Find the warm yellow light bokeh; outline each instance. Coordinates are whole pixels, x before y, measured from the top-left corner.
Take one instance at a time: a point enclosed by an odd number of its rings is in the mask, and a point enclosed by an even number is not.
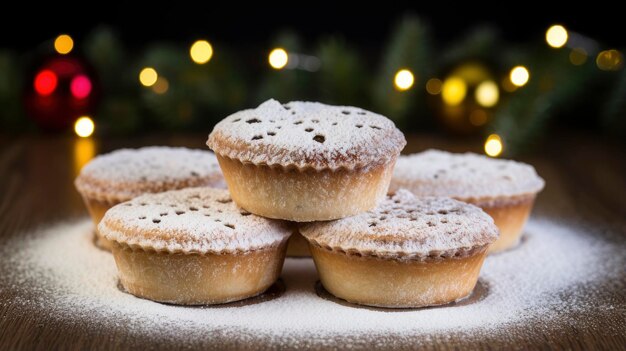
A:
[[[499,98],[499,90],[497,84],[491,80],[487,80],[479,84],[475,91],[475,96],[477,103],[485,107],[492,107],[498,102]]]
[[[413,73],[407,69],[403,69],[398,71],[395,75],[394,80],[394,85],[396,89],[400,91],[404,91],[410,89],[414,84],[415,79]]]
[[[529,81],[530,75],[530,74],[527,68],[523,66],[516,66],[511,70],[510,75],[510,80],[515,86],[520,87],[525,85]]]
[[[492,135],[489,135],[485,142],[484,146],[484,150],[487,155],[491,157],[497,157],[501,154],[503,150],[503,146],[502,141],[499,135],[495,134],[490,134]]]
[[[95,129],[95,125],[93,121],[90,117],[86,116],[81,116],[83,117],[78,118],[74,125],[74,130],[76,134],[77,135],[84,138],[92,135]]]
[[[156,83],[152,86],[152,90],[157,94],[163,94],[167,92],[169,88],[169,81],[164,77],[158,77]]]
[[[560,48],[564,46],[567,42],[568,38],[568,33],[566,29],[561,25],[553,25],[546,31],[545,38],[548,45],[554,48]]]
[[[212,58],[213,54],[213,49],[211,45],[208,41],[204,40],[199,40],[194,42],[190,49],[189,53],[191,58],[195,63],[200,64],[204,64],[208,62]]]
[[[426,89],[429,94],[434,95],[440,94],[442,89],[442,83],[440,79],[434,78],[432,78],[427,81],[426,85]]]
[[[155,69],[150,67],[145,67],[147,68],[142,69],[139,75],[139,79],[141,84],[144,86],[149,87],[153,85],[157,82],[158,77],[158,73]]]
[[[71,52],[73,48],[74,44],[73,40],[70,36],[66,34],[62,34],[57,37],[54,42],[54,47],[56,51],[60,54],[67,54]]]
[[[464,99],[466,95],[467,91],[467,85],[465,81],[461,78],[457,77],[449,77],[443,82],[442,89],[442,98],[445,103],[449,105],[454,106],[459,105]]]
[[[617,50],[614,49],[602,51],[597,55],[596,59],[596,63],[598,67],[602,70],[609,71],[615,71],[621,69],[623,66],[624,59],[622,53]]]
[[[284,49],[280,48],[276,48],[271,51],[268,58],[269,63],[272,68],[279,70],[283,68],[287,65],[289,59],[287,53]]]
[[[569,55],[569,59],[572,64],[577,66],[582,65],[587,61],[588,55],[585,49],[581,48],[573,48]]]

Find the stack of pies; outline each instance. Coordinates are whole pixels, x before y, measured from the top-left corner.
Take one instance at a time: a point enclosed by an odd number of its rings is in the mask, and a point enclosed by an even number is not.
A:
[[[491,208],[510,208],[512,203],[526,205],[525,220],[535,195],[544,184],[530,166],[505,162],[505,170],[492,176],[498,179],[508,174],[513,179],[500,182],[492,181],[494,188],[474,196],[462,196],[482,186],[458,183],[456,174],[473,167],[484,174],[500,170],[499,165],[478,157],[461,160],[468,164],[457,170],[456,159],[413,162],[413,157],[401,158],[403,171],[394,166],[406,142],[402,133],[386,117],[358,108],[307,102],[293,102],[285,104],[270,100],[256,108],[238,112],[217,123],[206,143],[214,152],[228,190],[210,188],[214,178],[214,160],[177,157],[168,149],[156,149],[149,159],[161,162],[157,178],[145,158],[129,157],[113,166],[104,163],[101,168],[113,167],[126,176],[122,180],[115,178],[116,172],[95,171],[98,159],[87,165],[75,183],[91,209],[93,199],[114,206],[99,220],[97,233],[111,248],[118,267],[121,285],[129,293],[152,300],[177,304],[214,304],[240,300],[262,293],[279,278],[286,251],[291,256],[313,256],[323,286],[335,296],[357,304],[397,308],[418,307],[450,303],[466,297],[474,290],[484,258],[491,247],[505,227]],[[421,176],[430,166],[451,174],[445,181],[425,183]],[[193,173],[204,182],[178,178]],[[120,198],[116,190],[126,188],[127,198]],[[152,184],[139,186],[136,177]],[[421,188],[450,190],[421,192]],[[107,187],[115,181],[123,185]]]

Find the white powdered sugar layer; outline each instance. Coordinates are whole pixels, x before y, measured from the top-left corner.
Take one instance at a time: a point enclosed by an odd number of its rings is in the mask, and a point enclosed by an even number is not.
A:
[[[227,190],[211,188],[189,188],[154,194],[146,194],[115,206],[108,210],[98,227],[99,232],[106,238],[132,248],[178,253],[210,253],[239,252],[267,248],[280,243],[288,238],[292,231],[287,223],[256,216],[238,207],[232,200]]]
[[[84,194],[98,198],[105,198],[110,197],[114,200],[123,201],[145,193],[177,189],[192,186],[204,186],[224,187],[224,181],[215,155],[211,152],[180,147],[152,146],[135,149],[122,149],[98,156],[83,167],[76,181],[77,188]]]
[[[312,259],[287,259],[282,275],[287,292],[272,300],[248,305],[205,308],[178,307],[137,298],[118,289],[115,264],[112,255],[93,246],[90,220],[58,225],[36,233],[25,233],[15,240],[0,247],[0,252],[7,260],[7,268],[0,277],[0,289],[7,290],[14,299],[1,301],[25,313],[35,314],[51,324],[59,320],[84,329],[85,335],[113,331],[161,345],[177,345],[181,347],[218,348],[222,345],[240,349],[347,348],[371,349],[390,348],[413,348],[419,345],[432,347],[433,338],[445,341],[449,335],[463,335],[463,339],[472,340],[498,335],[515,340],[517,329],[531,327],[553,330],[561,325],[575,326],[585,323],[585,319],[567,319],[570,314],[584,315],[590,311],[613,310],[616,302],[599,298],[603,292],[596,288],[603,281],[617,282],[626,263],[623,253],[624,247],[607,241],[584,225],[569,225],[545,219],[531,219],[527,226],[526,240],[515,250],[487,257],[483,267],[480,282],[487,288],[483,295],[470,303],[415,310],[381,310],[348,305],[319,297],[315,290],[317,276]]]
[[[498,230],[491,217],[478,207],[445,197],[417,197],[408,191],[401,189],[385,198],[375,209],[353,216],[334,221],[305,224],[300,227],[300,232],[310,241],[322,247],[340,251],[384,258],[409,259],[435,259],[466,256],[472,253],[474,249],[482,248],[498,239]]]
[[[274,99],[265,102],[256,108],[240,111],[227,117],[216,125],[209,137],[207,145],[218,154],[244,162],[259,165],[277,165],[288,167],[323,169],[353,168],[366,167],[387,163],[396,158],[406,143],[404,136],[395,126],[393,122],[385,117],[359,108],[344,106],[334,106],[313,102],[291,102],[283,105]]]
[[[429,150],[424,152],[400,157],[397,161],[389,190],[405,188],[420,196],[447,196],[464,200],[476,200],[489,199],[505,196],[514,196],[533,195],[542,190],[545,182],[537,174],[532,166],[522,163],[509,160],[495,159],[472,153],[457,154],[436,150]]]

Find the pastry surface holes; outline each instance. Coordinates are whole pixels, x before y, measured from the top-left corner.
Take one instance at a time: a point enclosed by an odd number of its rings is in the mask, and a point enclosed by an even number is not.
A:
[[[229,199],[218,199],[217,202],[224,204],[232,202],[232,199],[228,198]]]
[[[370,127],[373,129],[380,130],[383,129],[379,127],[374,125],[370,125]]]
[[[156,219],[152,219],[152,222],[157,224],[161,222],[161,221],[162,220],[158,219],[154,218]]]
[[[319,143],[323,144],[325,141],[325,137],[322,135],[318,135],[320,134],[313,136],[313,140]]]
[[[350,111],[344,110],[343,109],[342,114],[346,115],[350,115]]]
[[[178,210],[174,212],[178,215],[181,215],[185,213],[185,211]]]
[[[267,132],[267,135],[271,136],[275,136],[276,134],[276,132],[270,131],[271,132]]]
[[[315,129],[308,127],[310,128],[306,128],[305,131],[307,132],[311,132]]]
[[[254,136],[253,136],[251,140],[258,140],[263,139],[263,136],[261,135],[256,135]]]
[[[223,225],[229,228],[234,229],[235,229],[235,226],[233,224],[228,223],[226,224]]]
[[[190,209],[188,210],[193,211],[198,211],[198,208],[193,206],[192,206],[188,208]]]
[[[253,119],[246,120],[246,123],[250,124],[257,123],[261,123],[261,120],[260,120],[256,118],[251,118]]]

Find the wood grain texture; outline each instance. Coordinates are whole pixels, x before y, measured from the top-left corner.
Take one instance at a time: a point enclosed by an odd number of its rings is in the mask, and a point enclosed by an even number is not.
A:
[[[622,245],[626,242],[626,154],[623,145],[611,145],[599,140],[579,135],[567,135],[554,138],[531,158],[521,159],[534,165],[546,180],[547,187],[538,199],[534,215],[541,216],[582,219],[586,224],[595,226],[604,239]],[[3,139],[0,151],[0,246],[21,234],[58,221],[87,216],[83,204],[72,183],[80,164],[75,139],[55,137]],[[107,329],[86,319],[68,320],[52,315],[41,314],[11,302],[19,298],[28,299],[28,293],[20,293],[8,286],[0,286],[0,350],[63,349],[166,349],[199,348],[203,349],[250,348],[218,333],[212,338],[200,335],[183,345],[140,334],[133,334],[123,325],[108,324]],[[506,336],[462,335],[455,333],[426,340],[411,347],[432,350],[482,349],[532,350],[536,349],[615,350],[626,349],[626,267],[620,279],[597,286],[598,298],[611,303],[615,309],[591,312],[572,312],[558,323],[547,323],[537,320],[521,328],[516,327]],[[117,148],[156,144],[204,148],[205,135],[190,137],[163,137],[155,136],[132,140],[96,140],[92,146],[97,153],[107,152]],[[434,147],[456,151],[468,150],[468,146],[462,142],[454,144],[442,139],[425,136],[411,136],[405,152],[414,152]],[[12,267],[0,256],[0,274]],[[397,348],[393,340],[381,339],[381,343]],[[583,328],[576,320],[587,320]]]

